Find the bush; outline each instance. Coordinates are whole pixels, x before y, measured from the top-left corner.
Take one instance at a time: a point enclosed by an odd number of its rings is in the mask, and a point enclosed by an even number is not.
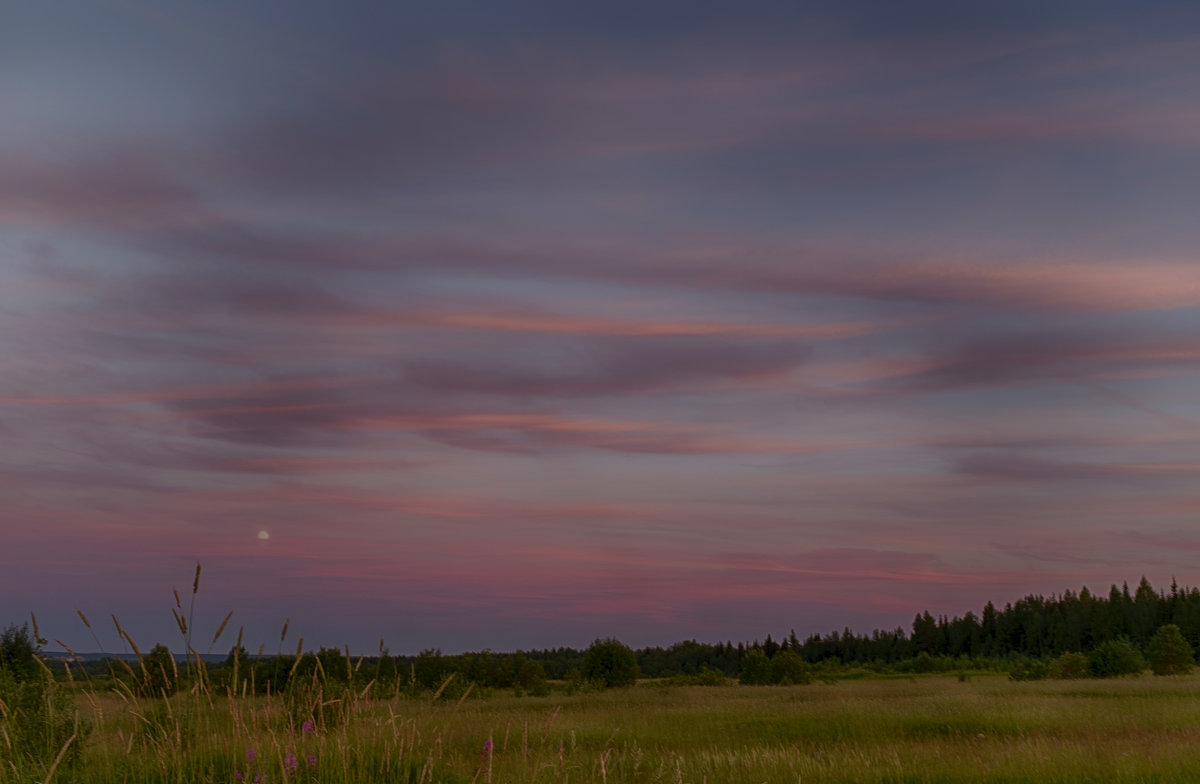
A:
[[[676,674],[667,679],[667,683],[673,686],[724,686],[727,681],[725,674],[719,670],[705,665],[697,674]]]
[[[18,682],[34,679],[40,674],[36,658],[41,649],[31,635],[28,623],[19,627],[14,624],[6,627],[0,637],[0,673],[6,673]]]
[[[725,685],[727,679],[724,673],[719,670],[706,665],[701,668],[700,672],[692,677],[696,685],[711,686],[720,686]]]
[[[1011,680],[1017,681],[1040,680],[1045,679],[1049,673],[1049,667],[1045,660],[1024,658],[1020,658],[1010,665],[1009,676]]]
[[[539,661],[528,659],[517,653],[513,658],[512,662],[514,687],[514,692],[519,696],[525,693],[529,693],[533,696],[548,696],[550,691],[544,666]]]
[[[1065,653],[1056,658],[1049,664],[1048,677],[1056,679],[1082,679],[1090,676],[1089,661],[1088,657],[1081,653],[1074,652],[1072,653]]]
[[[932,673],[938,669],[937,662],[928,652],[922,651],[911,661],[911,671],[918,673]]]
[[[746,685],[767,685],[773,683],[773,674],[770,660],[760,648],[752,648],[743,656],[742,667],[739,677],[739,683]]]
[[[1090,672],[1096,677],[1105,678],[1139,674],[1148,666],[1145,659],[1129,639],[1123,637],[1104,642],[1092,649],[1088,656]]]
[[[178,671],[173,655],[165,645],[157,644],[150,652],[143,657],[144,672],[142,676],[142,680],[138,687],[138,696],[149,697],[164,697],[174,693],[177,687]]]
[[[440,687],[453,669],[451,665],[442,654],[441,649],[426,649],[421,651],[418,656],[410,665],[410,673],[415,689],[434,691]]]
[[[604,687],[629,686],[635,684],[638,677],[638,668],[636,654],[627,646],[613,638],[595,640],[586,652],[582,674],[585,679]]]
[[[796,652],[789,649],[779,652],[771,661],[772,682],[790,685],[795,684],[807,684],[811,682],[811,677],[806,663]]]
[[[583,690],[585,684],[581,670],[577,668],[572,668],[566,674],[564,688],[564,692],[569,695],[577,694]]]
[[[1184,638],[1178,626],[1169,623],[1159,628],[1150,640],[1147,653],[1150,665],[1155,675],[1187,674],[1194,667],[1194,649]]]
[[[926,652],[922,652],[914,657],[899,661],[887,668],[890,672],[909,674],[925,674],[941,672],[952,672],[965,669],[973,665],[968,657],[932,656]]]

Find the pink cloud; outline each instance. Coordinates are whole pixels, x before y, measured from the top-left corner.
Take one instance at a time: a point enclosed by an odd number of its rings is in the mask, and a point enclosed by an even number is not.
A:
[[[366,311],[350,317],[355,326],[397,326],[510,332],[536,332],[561,335],[644,337],[697,336],[730,336],[771,338],[794,337],[810,339],[835,339],[861,336],[887,328],[882,322],[858,321],[798,324],[708,321],[676,321],[664,319],[606,318],[531,312],[527,309],[523,312],[397,311]]]
[[[635,452],[655,452],[677,454],[778,454],[802,451],[813,447],[790,439],[743,435],[713,425],[677,424],[651,420],[622,420],[576,417],[550,413],[497,413],[397,415],[367,417],[348,423],[349,428],[372,432],[401,430],[419,433],[431,439],[456,446],[491,451],[536,451],[544,448],[573,447]]]
[[[929,350],[924,356],[859,360],[833,363],[827,376],[814,367],[809,380],[820,384],[822,380],[851,385],[844,393],[851,396],[953,389],[973,389],[1069,382],[1094,388],[1097,382],[1134,378],[1153,378],[1194,375],[1200,367],[1200,341],[1186,335],[1119,336],[1108,334],[1067,333],[1060,330],[1052,334],[1029,332],[995,335],[965,340],[949,350]]]
[[[840,252],[861,261],[839,264],[828,259],[838,242],[826,248],[750,245],[719,250],[719,257],[755,256],[760,260],[755,265],[701,264],[694,271],[693,283],[707,287],[721,286],[736,289],[769,289],[799,293],[823,293],[870,299],[973,304],[1028,310],[1127,311],[1168,309],[1200,305],[1200,266],[1186,259],[1070,260],[996,254],[984,258],[976,250],[965,260],[920,256],[920,249],[872,248],[867,244],[847,243]]]
[[[76,165],[53,164],[43,159],[21,155],[0,156],[0,179],[6,184],[0,191],[0,219],[21,225],[79,226],[126,231],[211,224],[215,219],[214,214],[204,207],[196,192],[175,180],[150,156],[130,148],[97,153]]]
[[[1099,479],[1117,480],[1144,477],[1171,479],[1187,479],[1200,475],[1200,463],[1105,463],[1056,460],[1011,453],[976,453],[960,459],[957,463],[957,470],[962,474],[983,479],[1023,482],[1092,481]]]

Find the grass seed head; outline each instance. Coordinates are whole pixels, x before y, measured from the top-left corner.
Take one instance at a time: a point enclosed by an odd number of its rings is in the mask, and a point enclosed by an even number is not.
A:
[[[219,626],[212,641],[214,645],[220,637],[233,614],[231,610],[225,617]]]
[[[49,641],[41,637],[35,613],[30,612],[34,634],[34,638],[39,645],[47,645]]]

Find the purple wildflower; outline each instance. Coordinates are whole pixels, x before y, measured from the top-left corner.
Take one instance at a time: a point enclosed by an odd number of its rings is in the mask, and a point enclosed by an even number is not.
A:
[[[253,784],[263,784],[265,781],[265,776],[261,773],[257,773],[254,778]]]
[[[296,772],[299,768],[299,763],[295,754],[288,754],[284,760],[284,767],[287,772]]]
[[[310,735],[315,733],[315,723],[312,719],[308,719],[302,723],[302,735]]]
[[[256,758],[256,754],[255,750],[251,748],[246,751],[245,760],[248,762],[252,762]]]
[[[317,759],[315,755],[309,753],[306,758],[307,764],[309,768],[315,767],[317,763]]]
[[[486,757],[491,755],[493,748],[493,744],[490,738],[485,742],[482,754]]]
[[[234,774],[235,781],[239,782],[243,781],[243,774],[239,769],[235,769]]]

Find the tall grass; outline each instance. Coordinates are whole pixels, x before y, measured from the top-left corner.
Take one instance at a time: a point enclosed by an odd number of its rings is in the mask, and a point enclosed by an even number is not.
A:
[[[75,684],[77,720],[91,729],[79,755],[49,772],[53,750],[37,765],[8,764],[0,773],[0,782],[233,782],[239,780],[273,782],[723,782],[751,784],[766,781],[844,782],[1195,781],[1200,753],[1200,677],[1091,682],[1016,683],[1001,677],[976,677],[965,683],[945,675],[908,680],[873,680],[785,687],[669,687],[645,683],[630,689],[544,697],[476,696],[434,700],[431,694],[373,699],[370,689],[327,689],[318,676],[282,695],[239,694],[229,685],[222,695],[197,684],[168,698],[134,697],[126,690],[96,691],[84,684]]]
[[[201,657],[189,656],[189,668],[158,672],[171,683],[157,695],[138,688],[139,678],[152,678],[151,655],[139,653],[136,666],[115,670],[106,678],[46,677],[0,707],[0,783],[203,782],[404,782],[623,783],[644,782],[756,784],[763,782],[1193,782],[1200,777],[1200,676],[1094,681],[1015,682],[994,674],[962,679],[947,675],[827,682],[798,686],[681,686],[644,682],[632,688],[530,697],[503,696],[449,679],[428,693],[355,681],[357,666],[346,654],[343,674],[314,656],[312,669],[302,669],[302,642],[283,691],[257,694],[252,674],[235,666],[209,671]],[[180,633],[193,640],[190,605]],[[38,745],[29,740],[43,736],[56,740]],[[123,639],[136,652],[138,647],[122,629]]]

